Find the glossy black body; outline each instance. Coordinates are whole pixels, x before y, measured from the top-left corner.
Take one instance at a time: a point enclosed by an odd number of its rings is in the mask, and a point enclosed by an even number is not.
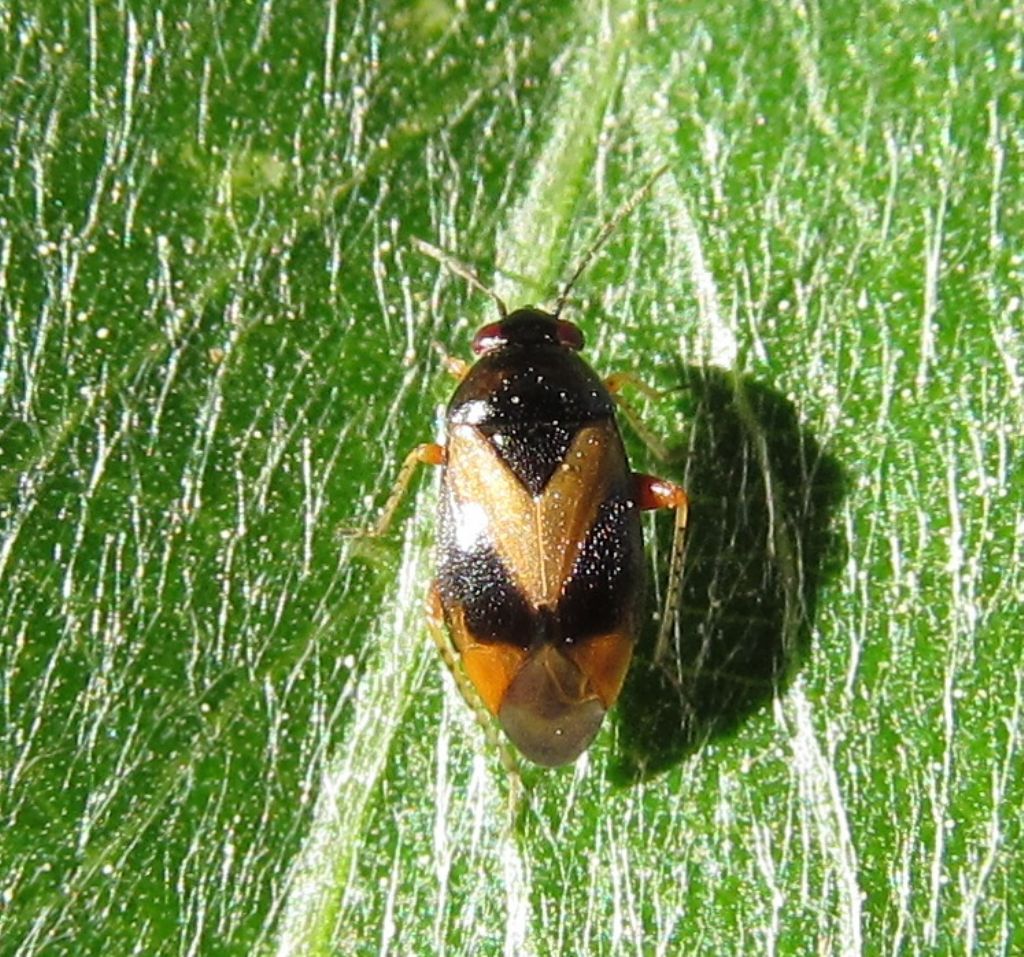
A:
[[[634,498],[634,487],[614,416],[615,402],[601,380],[574,349],[583,343],[577,331],[573,348],[559,340],[551,315],[523,308],[505,319],[500,328],[508,331],[505,340],[492,344],[466,375],[448,405],[446,420],[449,439],[457,428],[470,427],[487,440],[494,454],[494,469],[508,468],[535,500],[541,499],[557,471],[576,467],[565,458],[583,428],[598,426],[593,444],[618,446],[600,449],[614,465],[591,478],[586,472],[588,451],[574,453],[581,462],[579,486],[571,485],[575,500],[560,503],[565,510],[589,510],[579,542],[556,542],[554,548],[565,548],[571,570],[546,599],[524,587],[524,578],[487,534],[465,535],[465,522],[487,522],[489,515],[467,517],[473,504],[461,500],[445,468],[440,499],[437,587],[443,613],[459,647],[470,640],[481,643],[506,643],[530,652],[545,644],[574,648],[599,635],[621,634],[631,644],[644,588],[643,547],[639,511]]]

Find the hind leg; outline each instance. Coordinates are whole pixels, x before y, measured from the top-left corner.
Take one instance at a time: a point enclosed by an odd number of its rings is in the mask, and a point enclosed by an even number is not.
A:
[[[641,509],[673,508],[675,515],[673,540],[664,603],[654,655],[654,662],[660,661],[666,652],[680,601],[686,527],[688,518],[689,499],[683,488],[668,481],[640,473],[634,473],[636,501]]]

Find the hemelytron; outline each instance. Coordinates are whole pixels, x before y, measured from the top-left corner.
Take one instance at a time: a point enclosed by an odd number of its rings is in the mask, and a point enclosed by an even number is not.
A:
[[[472,344],[475,364],[451,363],[461,380],[446,409],[444,444],[424,443],[409,454],[375,531],[385,530],[418,463],[441,466],[436,573],[430,600],[431,627],[443,645],[440,630],[446,628],[465,678],[520,752],[535,763],[554,767],[574,760],[591,742],[621,689],[639,632],[646,584],[640,511],[656,508],[673,508],[677,517],[661,633],[671,627],[678,596],[688,499],[679,485],[631,470],[617,425],[615,391],[629,376],[602,380],[582,358],[583,332],[560,316],[572,286],[620,221],[637,205],[660,171],[604,227],[562,291],[551,313],[529,305],[512,311],[465,266],[425,242],[416,243],[496,301],[499,318],[477,331]]]

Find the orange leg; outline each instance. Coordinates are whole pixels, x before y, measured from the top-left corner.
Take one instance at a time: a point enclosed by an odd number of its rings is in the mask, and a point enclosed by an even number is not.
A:
[[[674,532],[664,604],[654,656],[655,663],[663,657],[667,649],[678,608],[684,555],[685,531],[688,519],[689,499],[683,488],[669,481],[641,473],[634,473],[635,493],[638,506],[644,510],[671,508],[675,511]]]
[[[471,367],[471,363],[447,353],[441,343],[434,341],[432,344],[439,354],[446,371],[455,378],[461,381],[468,373]]]
[[[613,395],[617,395],[626,384],[635,388],[648,398],[653,399],[663,398],[667,393],[654,388],[632,373],[620,372],[607,376],[604,381],[605,386]]]
[[[604,383],[611,394],[617,406],[632,428],[658,459],[664,462],[672,460],[673,454],[666,444],[645,425],[641,417],[629,402],[620,395],[623,386],[630,385],[649,399],[663,398],[667,393],[656,390],[631,373],[616,373],[605,378]]]
[[[366,534],[370,537],[382,536],[387,532],[396,511],[409,486],[411,480],[418,466],[422,464],[441,465],[445,462],[446,454],[444,446],[433,443],[425,443],[414,448],[407,456],[400,470],[392,491],[377,522],[371,530]]]

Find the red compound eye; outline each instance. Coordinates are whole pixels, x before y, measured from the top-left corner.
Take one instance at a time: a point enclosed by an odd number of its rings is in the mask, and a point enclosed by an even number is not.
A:
[[[558,320],[556,327],[556,334],[558,342],[562,345],[577,351],[582,350],[584,343],[582,332],[573,323],[563,320]]]
[[[484,326],[477,331],[470,346],[474,354],[481,355],[505,343],[506,337],[502,322],[496,322]]]

